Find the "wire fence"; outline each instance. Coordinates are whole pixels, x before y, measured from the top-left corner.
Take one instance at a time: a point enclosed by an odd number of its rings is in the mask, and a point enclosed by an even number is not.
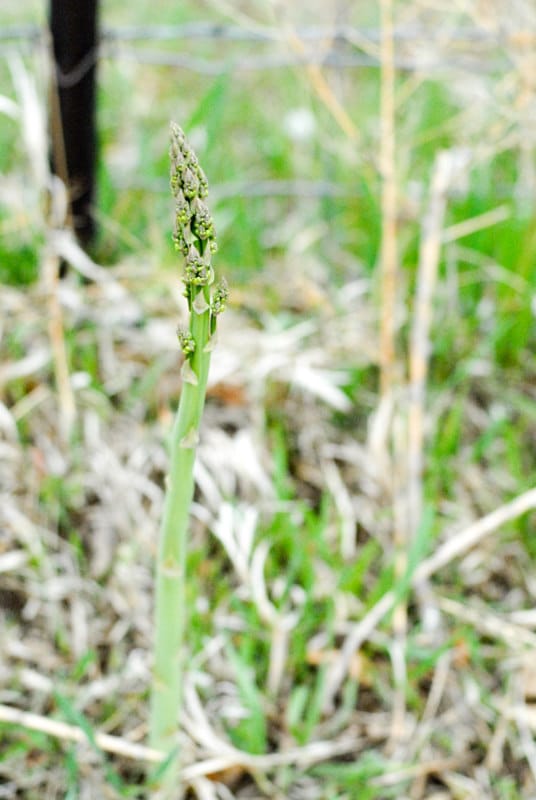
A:
[[[199,21],[176,25],[149,25],[101,26],[97,43],[71,68],[63,71],[56,63],[54,73],[58,90],[69,90],[78,85],[98,62],[132,62],[143,65],[184,70],[204,76],[216,77],[222,74],[236,74],[308,67],[339,71],[381,68],[381,31],[373,28],[361,28],[347,25],[295,27],[244,26]],[[433,79],[453,74],[484,77],[511,68],[516,53],[523,54],[536,47],[536,32],[521,30],[513,20],[509,31],[500,25],[493,29],[447,24],[439,26],[416,24],[393,29],[395,51],[394,66],[400,72]],[[340,196],[345,194],[340,187],[327,181],[285,180],[265,180],[249,185],[231,183],[219,187],[219,199],[240,194],[246,196]],[[3,26],[0,30],[0,57],[9,58],[13,53],[40,54],[52,65],[52,49],[50,33],[46,25],[21,25]],[[165,190],[165,182],[153,181],[142,187],[146,190],[158,192]]]
[[[59,74],[60,86],[72,87],[101,59],[127,60],[149,65],[173,67],[212,76],[226,72],[259,71],[313,65],[334,69],[379,68],[380,62],[378,47],[381,37],[380,30],[341,26],[329,28],[310,27],[286,30],[267,28],[250,30],[237,26],[203,22],[177,25],[102,27],[98,46],[91,51],[68,73]],[[505,48],[536,44],[536,35],[525,31],[493,32],[467,27],[440,31],[414,26],[393,31],[399,52],[395,57],[395,67],[400,71],[432,73],[449,69],[480,73],[494,71],[505,64]],[[14,25],[0,29],[0,56],[12,53],[14,47],[30,52],[37,45],[48,47],[48,32],[45,27],[36,25]],[[268,52],[252,55],[248,53],[206,58],[177,51],[177,46],[186,46],[190,43],[230,43],[271,48]],[[155,43],[160,44],[158,48],[147,46]],[[301,43],[297,53],[295,42]]]

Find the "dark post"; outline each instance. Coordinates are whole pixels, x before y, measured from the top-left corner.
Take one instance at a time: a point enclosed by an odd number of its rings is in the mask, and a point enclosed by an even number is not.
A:
[[[50,27],[55,65],[50,107],[51,141],[51,155],[53,171],[65,182],[69,192],[71,222],[80,244],[87,245],[94,235],[95,225],[91,210],[95,187],[96,127],[95,102],[96,98],[97,30],[98,0],[50,0]]]

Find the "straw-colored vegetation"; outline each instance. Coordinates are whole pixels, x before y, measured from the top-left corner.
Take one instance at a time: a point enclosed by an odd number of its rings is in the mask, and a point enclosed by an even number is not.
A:
[[[64,227],[65,197],[47,170],[45,50],[33,41],[0,39],[0,619],[0,798],[64,798],[151,797],[162,755],[148,746],[155,560],[168,460],[166,445],[183,383],[176,325],[187,325],[187,307],[172,245],[172,204],[167,187],[169,119],[180,120],[208,175],[219,244],[218,267],[234,286],[230,306],[219,324],[197,457],[185,594],[189,611],[180,736],[183,786],[189,798],[231,800],[524,799],[536,798],[536,483],[536,166],[536,18],[531,1],[343,4],[335,20],[331,5],[212,3],[103,3],[103,23],[116,31],[103,42],[99,72],[99,239],[89,259]],[[233,26],[231,39],[192,38],[202,21]],[[27,7],[1,7],[0,23],[40,22]],[[126,24],[146,26],[136,39],[117,28]],[[171,26],[188,23],[189,38],[179,40]],[[66,278],[57,278],[61,261],[70,264]]]

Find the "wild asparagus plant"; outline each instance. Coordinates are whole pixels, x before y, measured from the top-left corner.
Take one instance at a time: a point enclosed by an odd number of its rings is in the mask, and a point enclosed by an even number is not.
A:
[[[177,748],[178,722],[182,696],[182,654],[186,622],[185,595],[185,571],[189,517],[194,488],[193,471],[198,433],[204,405],[210,358],[217,317],[225,308],[228,296],[227,286],[224,279],[214,286],[212,255],[217,249],[213,219],[204,201],[208,193],[207,179],[181,128],[172,122],[171,129],[171,189],[175,199],[175,226],[173,238],[176,249],[184,256],[185,264],[183,279],[189,311],[189,328],[178,330],[178,339],[185,358],[182,370],[183,384],[170,447],[170,466],[160,538],[156,577],[154,670],[151,701],[150,732],[151,745],[167,754]]]

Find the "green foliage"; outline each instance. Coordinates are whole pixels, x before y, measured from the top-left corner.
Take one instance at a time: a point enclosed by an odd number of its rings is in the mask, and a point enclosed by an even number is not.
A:
[[[514,778],[510,777],[505,777],[493,782],[493,788],[498,800],[523,800],[524,796],[524,792],[517,786]]]
[[[266,752],[267,740],[267,722],[264,707],[264,697],[255,678],[255,673],[251,665],[255,662],[255,655],[252,651],[252,646],[255,650],[252,640],[242,639],[243,653],[234,648],[230,642],[227,643],[226,652],[233,668],[240,699],[246,711],[247,715],[231,728],[230,731],[234,744],[247,752],[258,754]]]
[[[335,786],[339,789],[350,790],[354,795],[367,800],[380,800],[380,798],[397,796],[384,788],[380,789],[370,784],[371,778],[385,774],[385,763],[382,757],[374,752],[362,754],[355,762],[348,764],[326,764],[315,767],[312,773],[326,779],[332,792]]]
[[[0,240],[0,283],[11,285],[20,286],[28,285],[36,281],[38,277],[38,270],[37,251],[34,243],[23,244],[17,243],[11,240]]]
[[[108,764],[107,759],[102,753],[95,739],[95,733],[91,724],[85,715],[79,712],[67,696],[56,691],[55,696],[56,703],[68,722],[82,730],[95,753],[102,757],[107,778],[109,784],[114,787],[117,791],[121,791],[124,787],[123,781],[114,769]],[[75,783],[78,777],[78,766],[76,762],[76,751],[70,748],[68,759],[69,791],[75,792]]]

